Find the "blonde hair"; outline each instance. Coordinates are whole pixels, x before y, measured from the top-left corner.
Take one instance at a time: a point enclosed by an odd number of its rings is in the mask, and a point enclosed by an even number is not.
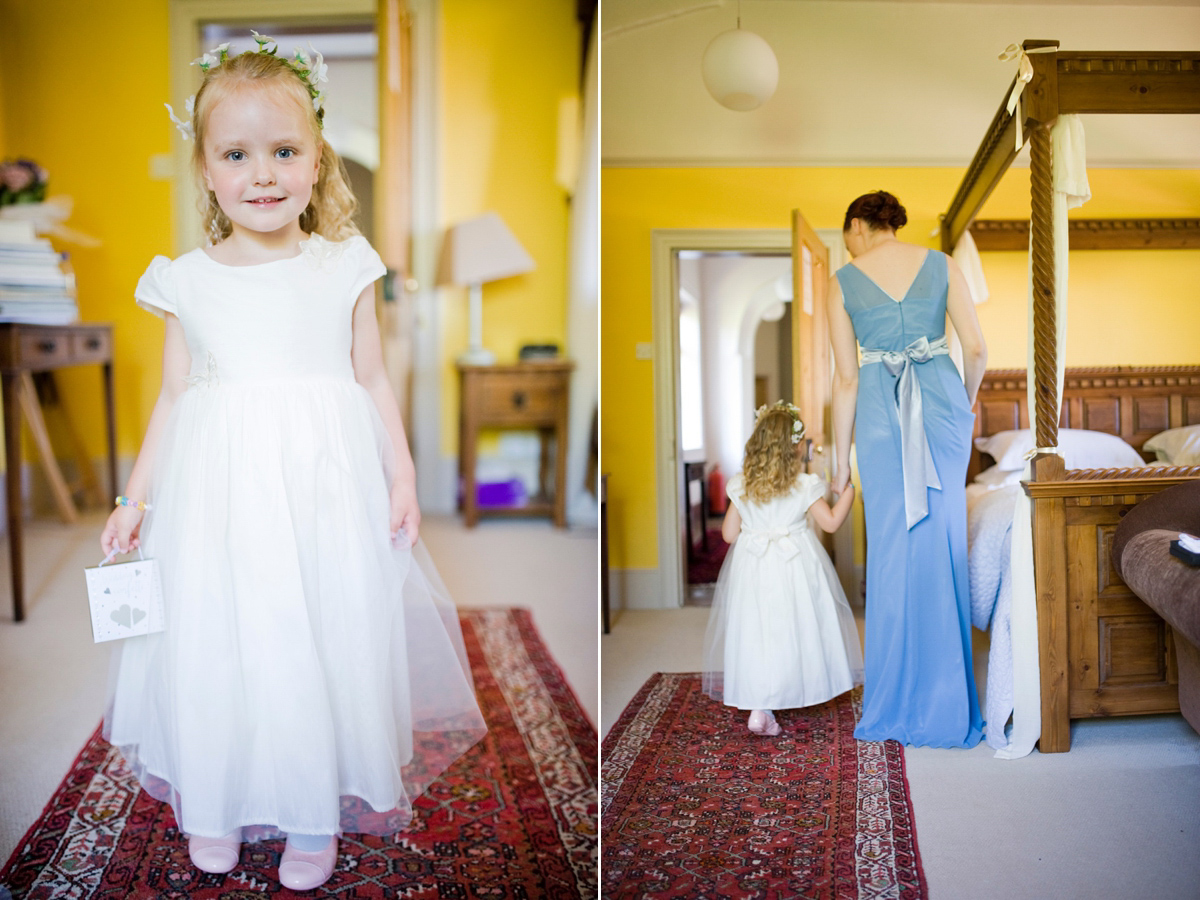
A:
[[[793,442],[794,424],[798,420],[787,407],[775,406],[766,409],[759,417],[751,436],[745,446],[743,472],[745,496],[752,501],[762,503],[787,493],[791,490],[801,470],[800,457]]]
[[[270,89],[302,109],[320,155],[318,176],[309,205],[301,215],[299,222],[301,229],[308,234],[318,233],[330,241],[340,241],[360,233],[353,220],[358,204],[349,186],[345,167],[335,151],[323,137],[319,115],[314,108],[308,88],[301,78],[284,60],[269,53],[247,52],[228,58],[207,70],[204,81],[195,98],[193,121],[195,136],[192,158],[193,174],[200,192],[199,208],[206,234],[215,245],[232,234],[232,226],[204,181],[204,144],[209,114],[217,104],[243,90],[254,88]]]

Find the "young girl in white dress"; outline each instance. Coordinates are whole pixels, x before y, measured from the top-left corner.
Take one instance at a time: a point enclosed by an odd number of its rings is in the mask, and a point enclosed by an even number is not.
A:
[[[139,550],[158,560],[164,589],[165,631],[125,641],[116,660],[104,730],[150,794],[171,804],[195,866],[207,872],[228,872],[238,864],[241,840],[287,833],[278,879],[288,888],[309,890],[331,877],[340,832],[391,834],[409,825],[414,797],[484,734],[456,612],[419,543],[415,474],[399,412],[383,366],[372,287],[386,268],[350,220],[355,206],[340,160],[321,134],[323,65],[319,55],[278,56],[272,40],[257,36],[258,50],[230,57],[226,44],[198,60],[205,74],[185,136],[195,131],[193,161],[211,246],[153,261],[134,292],[139,305],[166,319],[162,387],[125,492],[101,535],[104,552]]]
[[[743,472],[730,479],[726,490],[732,502],[722,526],[722,536],[731,546],[718,578],[706,636],[703,690],[715,700],[749,712],[748,727],[752,732],[777,736],[781,730],[772,710],[818,705],[862,683],[863,665],[857,627],[832,563],[808,525],[808,515],[824,530],[832,533],[845,521],[853,500],[853,485],[849,485],[831,508],[825,499],[827,485],[819,475],[803,473],[800,450],[804,429],[797,407],[782,401],[759,410],[753,432],[746,445]]]

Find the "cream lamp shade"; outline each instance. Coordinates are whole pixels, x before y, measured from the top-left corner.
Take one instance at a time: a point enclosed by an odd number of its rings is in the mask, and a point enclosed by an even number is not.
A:
[[[710,42],[704,53],[702,64],[703,80],[710,94],[722,105],[735,111],[749,111],[757,108],[773,95],[778,84],[779,72],[778,62],[769,44],[759,35],[737,28],[718,35]]]
[[[490,212],[450,227],[444,238],[438,267],[437,284],[469,287],[469,348],[457,358],[460,363],[475,365],[490,365],[495,363],[495,355],[482,346],[482,283],[530,272],[535,268],[534,262],[498,214]]]

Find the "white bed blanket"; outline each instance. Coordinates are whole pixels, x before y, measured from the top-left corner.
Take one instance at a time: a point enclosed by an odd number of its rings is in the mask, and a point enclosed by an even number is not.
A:
[[[988,666],[985,712],[987,743],[998,750],[1008,745],[1003,729],[1013,711],[1013,664],[1011,630],[1011,533],[1016,500],[1023,492],[1018,484],[988,490],[972,485],[968,490],[968,561],[972,625],[982,630],[992,629]]]

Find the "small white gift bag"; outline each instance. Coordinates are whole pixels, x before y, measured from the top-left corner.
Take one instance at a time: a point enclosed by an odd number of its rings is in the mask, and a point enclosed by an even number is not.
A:
[[[114,551],[97,566],[85,569],[94,642],[98,643],[162,631],[164,626],[162,591],[159,571],[155,560],[142,558],[126,563],[110,564]]]

